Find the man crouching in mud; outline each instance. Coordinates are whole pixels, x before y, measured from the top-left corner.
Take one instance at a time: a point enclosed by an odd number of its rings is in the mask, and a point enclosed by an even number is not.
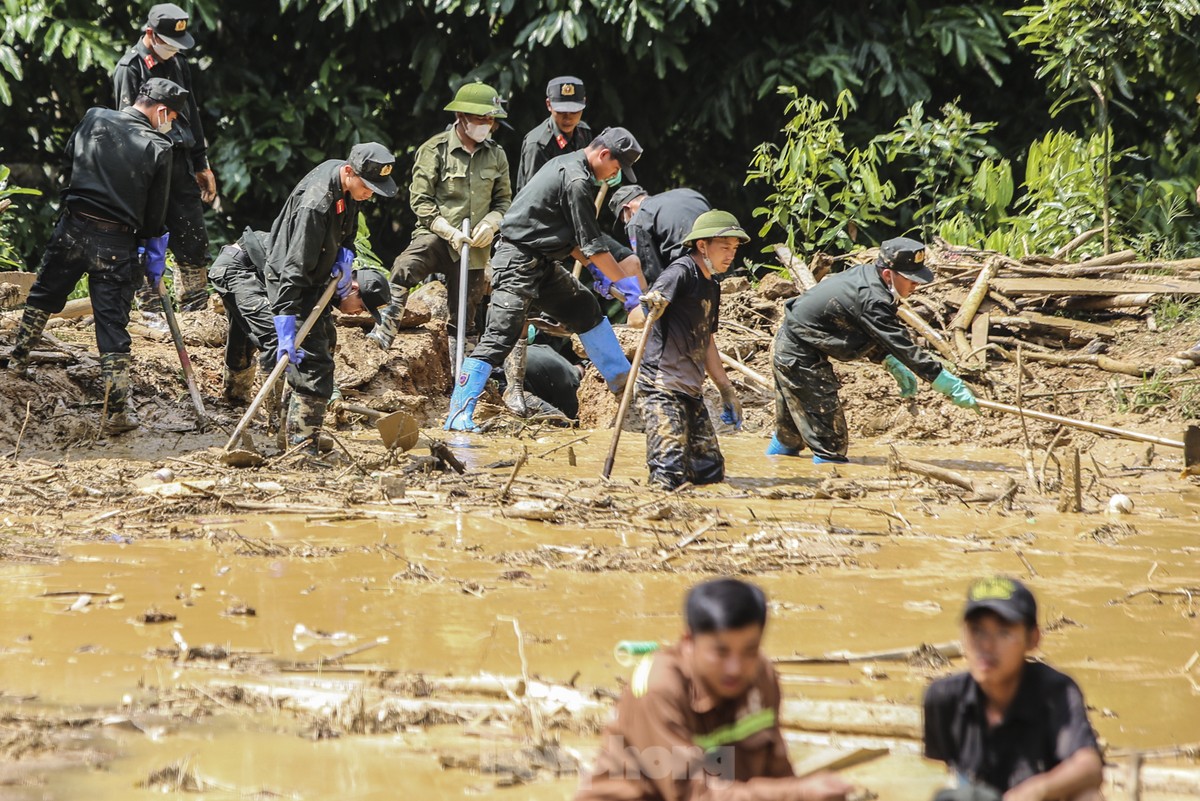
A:
[[[781,694],[777,674],[759,649],[767,617],[767,602],[760,588],[728,577],[693,586],[685,601],[686,630],[678,643],[642,659],[617,706],[617,719],[606,727],[600,755],[592,772],[584,774],[574,801],[842,801],[853,787],[832,773],[819,773],[803,778],[795,777],[778,722]]]

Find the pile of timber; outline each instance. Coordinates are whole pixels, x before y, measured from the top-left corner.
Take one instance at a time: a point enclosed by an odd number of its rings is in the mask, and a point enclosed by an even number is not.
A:
[[[1095,233],[1088,231],[1050,255],[1034,255],[1016,259],[1000,253],[953,245],[936,238],[926,251],[938,277],[901,304],[900,315],[940,356],[964,369],[984,369],[990,354],[1012,359],[1018,347],[1026,360],[1065,365],[1087,365],[1111,372],[1140,377],[1152,374],[1158,366],[1129,363],[1104,354],[1117,331],[1109,322],[1128,315],[1146,316],[1155,300],[1162,296],[1200,296],[1200,258],[1171,261],[1139,261],[1132,249],[1072,262],[1069,254]],[[828,273],[832,259],[818,252],[807,266],[784,246],[775,246],[776,257],[790,271],[800,292],[809,289]],[[876,250],[851,256],[852,261],[873,260]]]

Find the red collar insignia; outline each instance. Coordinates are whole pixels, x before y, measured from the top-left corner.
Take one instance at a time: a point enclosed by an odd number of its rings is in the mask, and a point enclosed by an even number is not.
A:
[[[558,145],[560,149],[565,149],[568,143],[567,139],[560,133],[556,135],[556,140]]]
[[[145,64],[148,69],[152,69],[156,66],[157,62],[154,57],[154,56],[150,54],[143,55],[143,60]]]
[[[339,198],[335,205],[335,210],[337,214],[341,214],[345,212],[346,207],[346,203],[344,198]]]

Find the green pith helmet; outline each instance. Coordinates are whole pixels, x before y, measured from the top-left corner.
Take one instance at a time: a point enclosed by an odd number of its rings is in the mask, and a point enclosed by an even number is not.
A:
[[[460,87],[451,103],[446,106],[444,110],[501,119],[507,118],[507,114],[502,105],[501,99],[494,88],[481,82],[473,82]]]
[[[683,244],[689,244],[701,239],[730,236],[735,237],[742,242],[750,242],[750,237],[731,213],[714,209],[701,214],[695,221],[690,232],[683,240]]]

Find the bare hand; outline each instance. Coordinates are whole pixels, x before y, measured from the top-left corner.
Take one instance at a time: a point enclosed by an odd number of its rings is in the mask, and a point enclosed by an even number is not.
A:
[[[801,780],[798,785],[799,792],[798,797],[806,801],[844,801],[854,788],[852,784],[848,783],[835,774],[828,772],[820,772]]]
[[[217,192],[217,186],[214,172],[210,169],[206,169],[195,173],[195,179],[200,190],[202,202],[209,204],[216,200]]]

